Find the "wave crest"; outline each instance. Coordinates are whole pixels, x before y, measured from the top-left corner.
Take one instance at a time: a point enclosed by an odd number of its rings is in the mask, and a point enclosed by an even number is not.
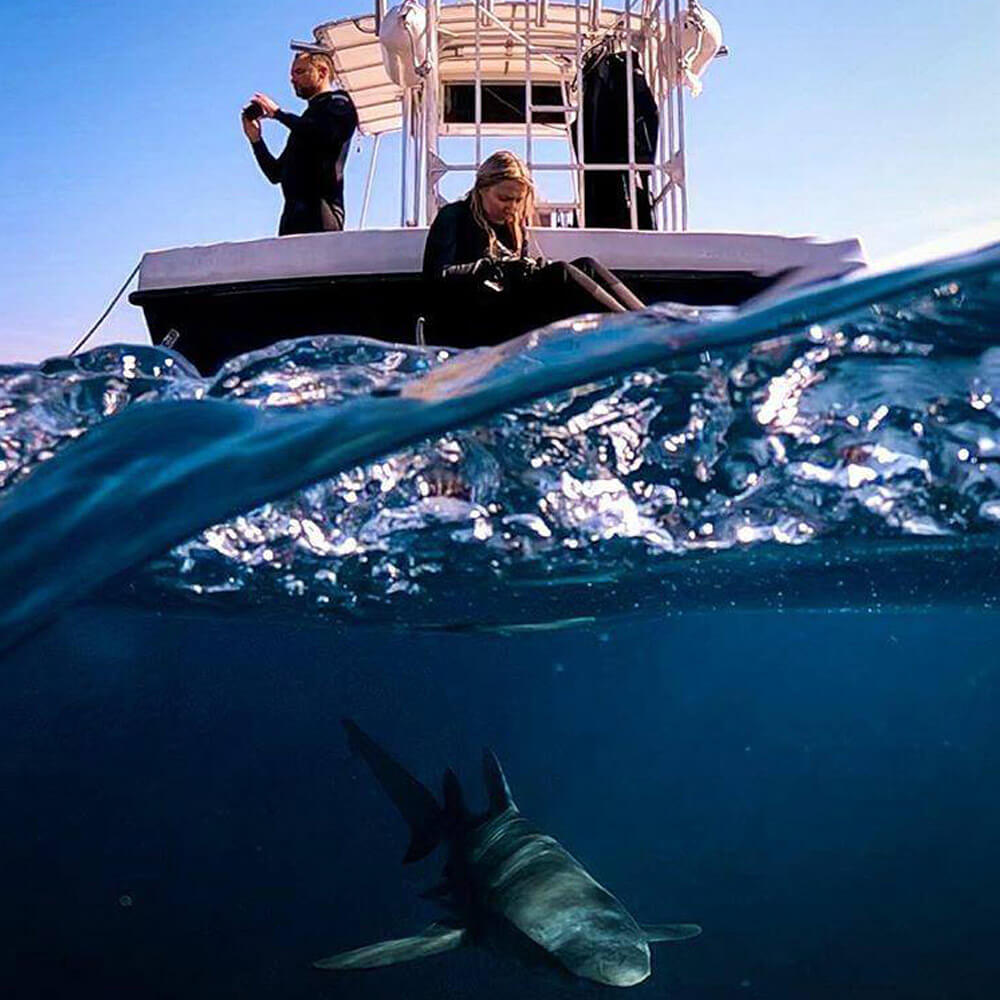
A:
[[[1000,521],[1000,354],[996,347],[1000,300],[999,271],[990,257],[907,282],[883,278],[880,293],[828,320],[857,291],[849,285],[812,294],[785,306],[779,335],[746,336],[747,318],[737,313],[666,306],[626,321],[605,319],[593,332],[574,336],[565,329],[538,343],[560,364],[589,343],[660,344],[661,362],[598,378],[352,468],[202,531],[144,567],[132,581],[133,592],[156,600],[212,597],[215,602],[350,610],[447,600],[480,604],[493,586],[584,581],[639,588],[646,574],[719,551],[753,552],[798,549],[807,543],[993,536]],[[230,362],[211,380],[199,378],[182,359],[156,348],[102,348],[81,357],[0,370],[0,417],[3,434],[2,483],[9,487],[52,458],[65,444],[122,411],[152,402],[214,399],[253,409],[263,417],[290,410],[329,415],[374,396],[403,396],[454,353],[344,337],[324,337],[283,343]],[[698,354],[699,328],[714,332]],[[273,447],[266,461],[281,461]]]

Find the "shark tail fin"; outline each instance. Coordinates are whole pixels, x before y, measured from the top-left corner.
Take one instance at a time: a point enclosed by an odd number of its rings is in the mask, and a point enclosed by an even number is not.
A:
[[[411,840],[403,863],[415,862],[429,855],[440,842],[445,831],[444,813],[431,792],[407,771],[351,720],[346,719],[342,721],[348,736],[349,747],[362,757],[410,827]]]
[[[702,928],[696,924],[664,924],[662,925],[642,925],[642,930],[648,943],[665,942],[677,942],[687,940],[702,934]]]
[[[455,949],[462,946],[467,932],[463,929],[433,924],[419,934],[408,938],[389,940],[336,955],[313,963],[314,968],[337,971],[376,968],[410,961]]]
[[[509,786],[498,759],[491,749],[485,749],[483,755],[483,766],[484,780],[489,799],[490,810],[492,814],[502,813],[508,809],[517,809]]]

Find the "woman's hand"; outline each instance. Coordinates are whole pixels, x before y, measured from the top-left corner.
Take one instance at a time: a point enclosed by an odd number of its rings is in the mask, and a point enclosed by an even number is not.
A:
[[[445,280],[457,280],[467,284],[471,282],[498,292],[503,290],[504,275],[500,264],[491,258],[484,257],[474,261],[450,265],[442,270],[441,278]]]
[[[502,261],[502,267],[504,275],[514,283],[522,283],[527,281],[538,271],[538,264],[532,257],[520,257]]]
[[[497,261],[487,256],[476,261],[472,271],[474,277],[488,287],[494,287],[497,291],[501,290],[504,279],[503,269]]]

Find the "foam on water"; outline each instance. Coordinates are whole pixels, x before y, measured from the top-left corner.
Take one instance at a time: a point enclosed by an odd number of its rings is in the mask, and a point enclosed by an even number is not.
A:
[[[828,287],[761,309],[742,312],[663,307],[638,316],[563,324],[502,347],[460,354],[336,336],[289,342],[232,361],[212,379],[202,379],[178,356],[153,347],[103,347],[79,358],[0,368],[0,533],[9,540],[0,578],[0,626],[8,642],[53,610],[118,576],[117,592],[152,600],[449,624],[556,620],[631,608],[639,595],[663,608],[690,606],[695,581],[701,606],[744,600],[779,568],[812,602],[832,606],[861,599],[933,600],[934,581],[906,592],[886,576],[880,594],[846,589],[835,571],[963,552],[968,571],[949,591],[989,605],[994,597],[982,570],[995,559],[1000,510],[1000,248]]]

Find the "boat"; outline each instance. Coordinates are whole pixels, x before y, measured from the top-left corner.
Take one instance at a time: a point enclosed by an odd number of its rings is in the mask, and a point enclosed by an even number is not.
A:
[[[689,92],[697,94],[712,63],[727,52],[718,20],[696,0],[532,0],[407,0],[389,10],[378,0],[372,13],[319,24],[308,42],[292,41],[292,51],[324,51],[332,57],[340,86],[351,94],[358,110],[360,135],[372,144],[358,229],[157,250],[144,254],[131,302],[143,309],[152,342],[179,351],[205,374],[214,373],[227,359],[286,339],[340,333],[410,344],[423,344],[421,263],[427,227],[443,203],[442,184],[473,172],[500,139],[518,150],[549,197],[539,199],[535,241],[548,260],[595,256],[622,277],[648,303],[671,301],[693,306],[739,305],[845,275],[867,264],[860,240],[824,241],[804,236],[690,230],[685,125]],[[393,132],[401,134],[398,168],[399,225],[372,229],[367,224],[382,139]],[[619,74],[614,100],[593,66],[610,59]]]

